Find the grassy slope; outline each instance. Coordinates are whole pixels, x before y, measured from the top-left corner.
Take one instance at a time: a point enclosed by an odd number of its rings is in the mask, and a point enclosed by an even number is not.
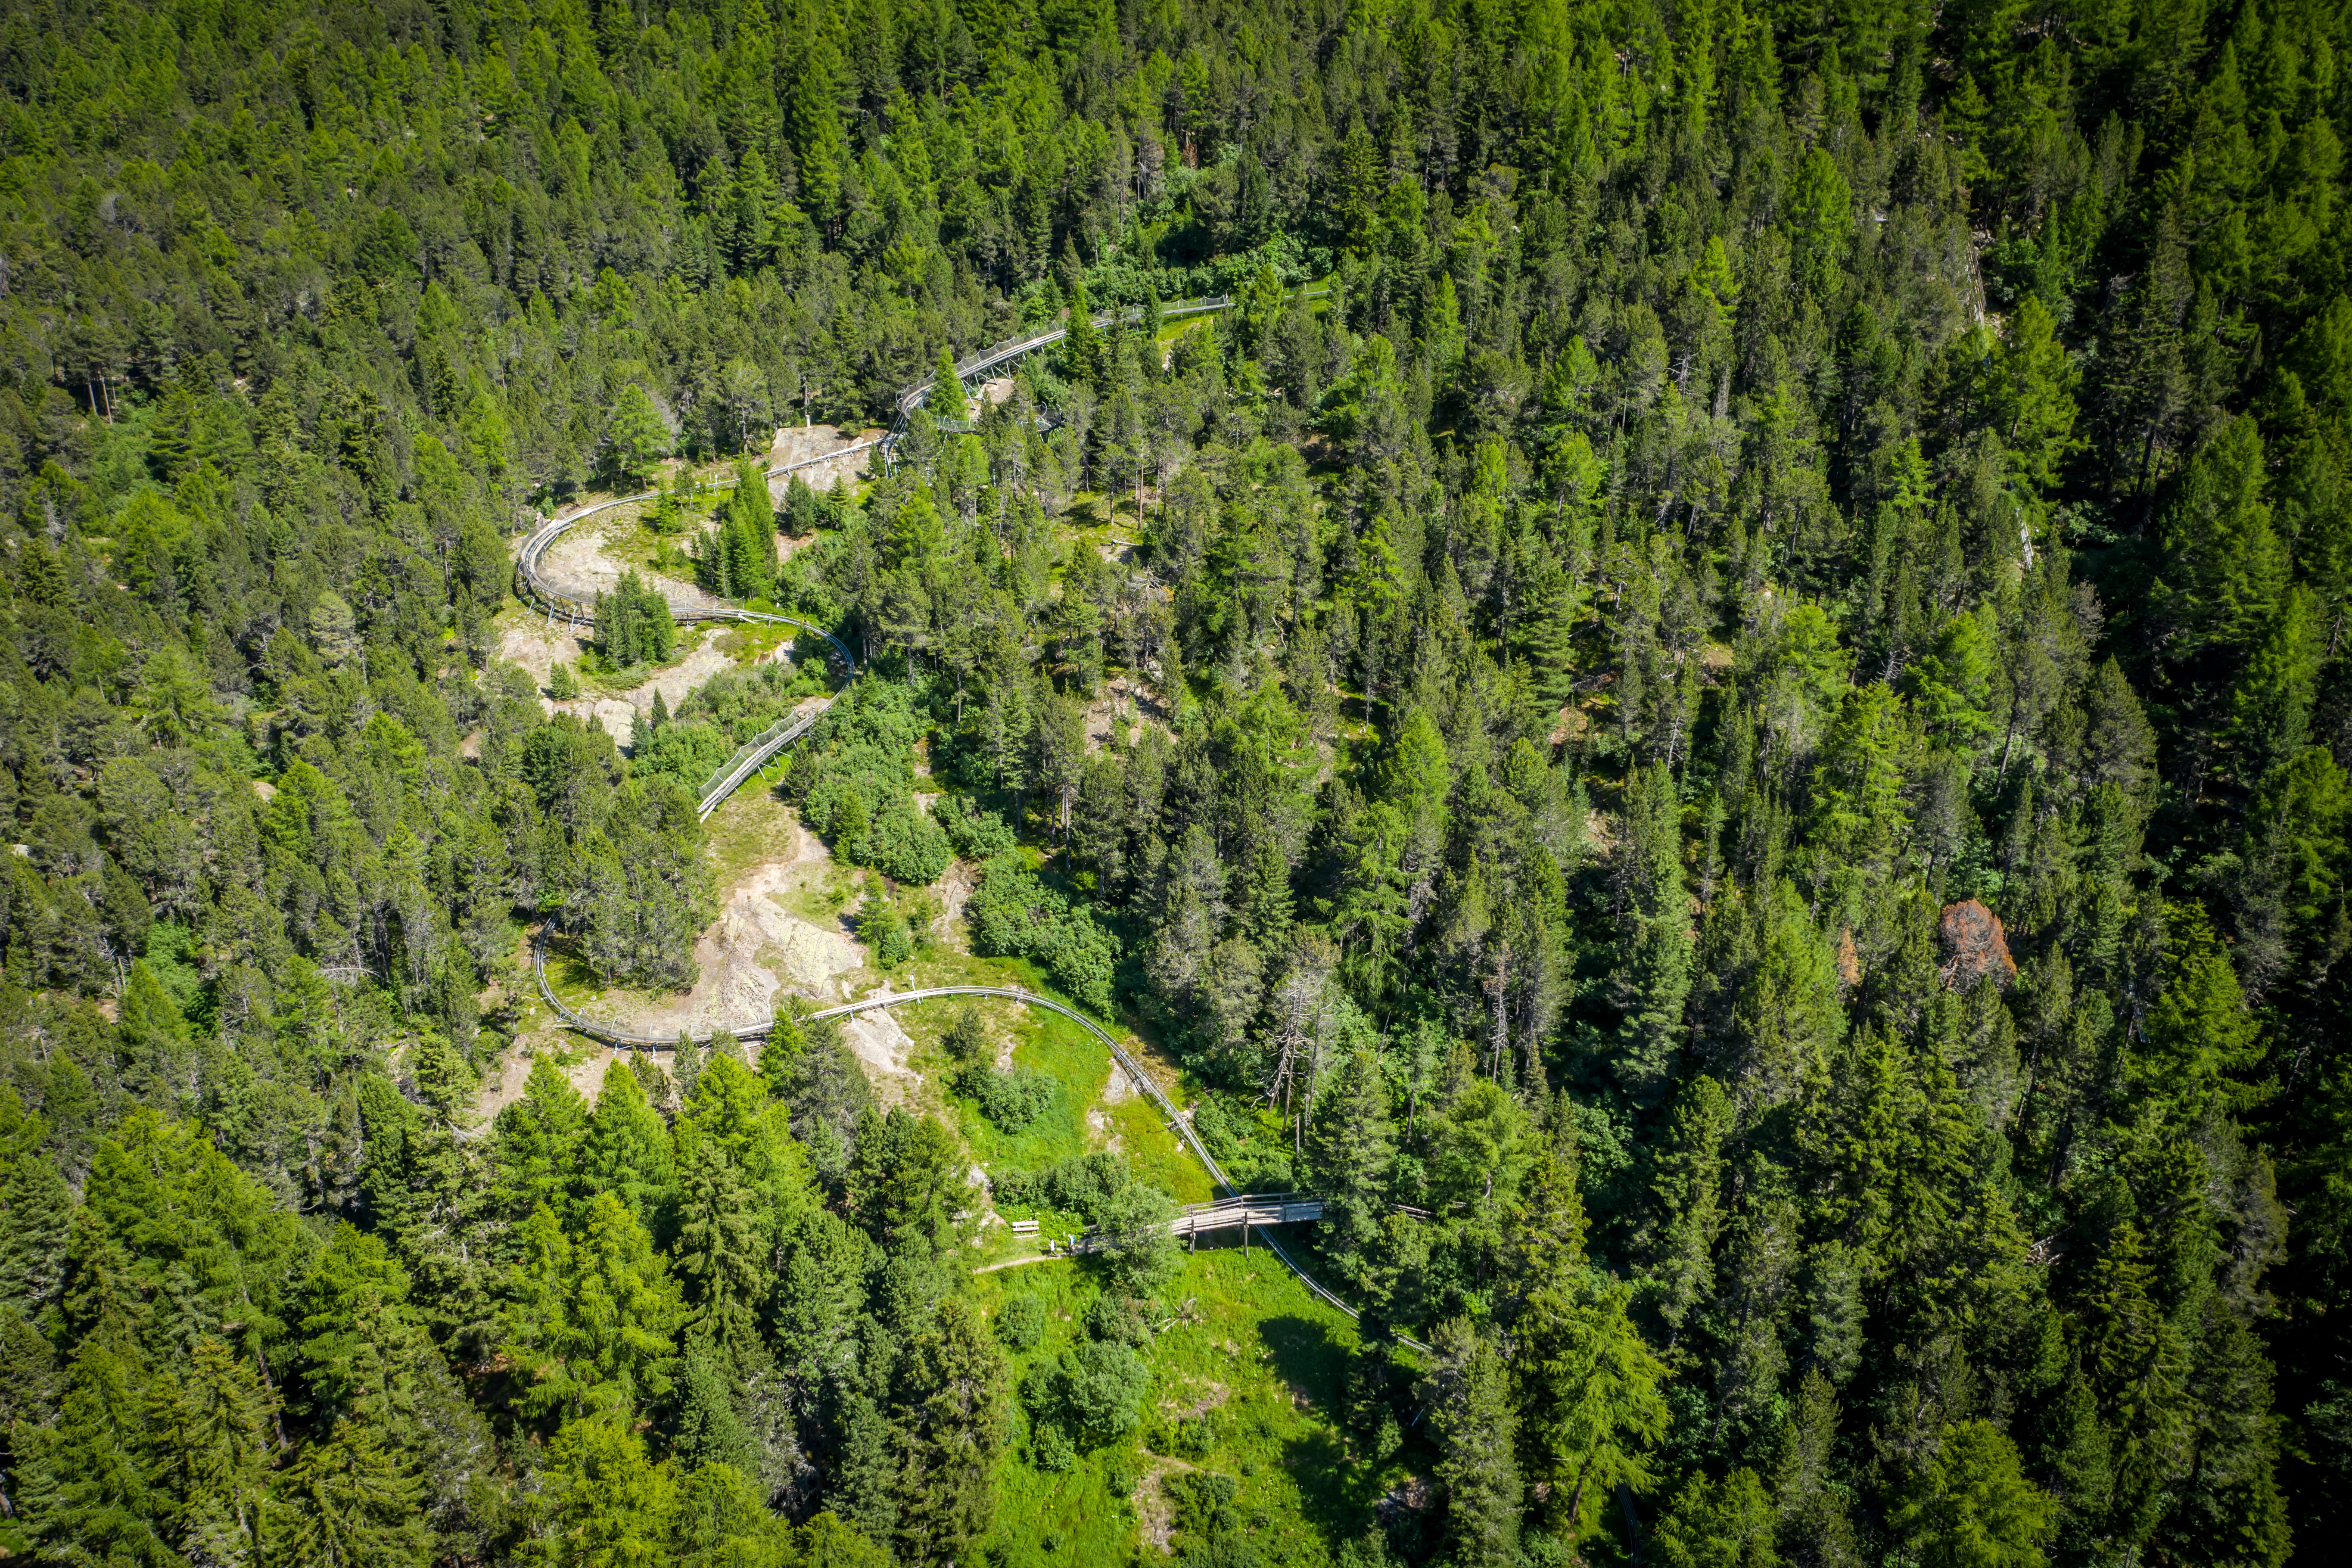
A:
[[[1321,1563],[1337,1545],[1370,1527],[1374,1501],[1403,1476],[1400,1465],[1374,1468],[1352,1456],[1338,1419],[1349,1360],[1359,1345],[1353,1323],[1315,1300],[1262,1247],[1244,1255],[1237,1245],[1198,1251],[1167,1295],[1171,1307],[1190,1306],[1185,1319],[1159,1334],[1146,1353],[1154,1370],[1151,1415],[1142,1430],[1052,1475],[1030,1463],[1024,1417],[1015,1454],[999,1468],[997,1523],[987,1543],[1009,1568],[1050,1563],[1113,1563],[1157,1556],[1167,1517],[1159,1478],[1190,1468],[1230,1475],[1240,1483],[1238,1507],[1267,1563]],[[1085,1311],[1100,1289],[1087,1266],[1057,1263],[982,1274],[976,1286],[991,1315],[1013,1294],[1038,1293],[1048,1304],[1047,1333],[1035,1351],[1016,1358],[1016,1376],[1083,1338]],[[1154,1428],[1205,1409],[1213,1440],[1205,1455],[1181,1458],[1152,1450],[1172,1447]]]

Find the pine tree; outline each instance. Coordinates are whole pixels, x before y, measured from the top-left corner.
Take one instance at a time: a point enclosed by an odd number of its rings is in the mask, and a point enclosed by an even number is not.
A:
[[[769,1513],[757,1486],[743,1468],[728,1462],[709,1462],[684,1473],[678,1480],[665,1561],[688,1568],[793,1568],[803,1563],[829,1563],[835,1561],[795,1547],[789,1523]]]
[[[2162,628],[2164,658],[2172,663],[2217,647],[2236,659],[2250,652],[2272,621],[2292,567],[2285,547],[2276,531],[2267,500],[2266,454],[2261,434],[2251,416],[2228,421],[2192,458],[2162,519],[2160,577],[2149,592],[2149,608]]]
[[[2040,298],[2029,294],[2008,322],[2000,349],[1991,357],[1983,401],[1985,409],[2008,452],[2011,473],[2045,491],[2056,485],[2062,466],[2075,446],[2072,437],[2077,409],[2074,390],[2080,378],[2057,336],[2056,323]]]
[[[184,1013],[144,961],[131,963],[116,1019],[131,1076],[154,1102],[183,1109],[196,1075],[194,1047]],[[120,878],[122,874],[110,861],[106,870]]]
[[[381,1239],[341,1225],[317,1258],[302,1292],[298,1367],[317,1412],[348,1413],[365,1404],[405,1403],[392,1386],[416,1357],[433,1354],[410,1307],[411,1279]]]
[[[1580,1136],[1572,1100],[1563,1089],[1549,1106],[1543,1145],[1535,1160],[1519,1203],[1511,1220],[1513,1266],[1520,1277],[1522,1296],[1530,1295],[1573,1274],[1583,1266],[1588,1223],[1581,1188]]]
[[[841,1446],[830,1500],[842,1518],[877,1545],[887,1547],[898,1536],[900,1447],[898,1436],[873,1399],[864,1393],[853,1393],[844,1402],[838,1422]]]
[[[21,1308],[26,1317],[37,1321],[62,1303],[67,1237],[73,1208],[72,1194],[50,1156],[36,1149],[9,1160],[0,1181],[0,1297]],[[46,1122],[34,1116],[19,1124],[36,1146],[47,1137]]]
[[[1620,899],[1625,912],[1611,983],[1612,996],[1623,1016],[1619,1030],[1618,1077],[1630,1092],[1654,1100],[1665,1086],[1684,1034],[1684,1008],[1692,983],[1695,946],[1683,868],[1677,787],[1663,762],[1637,771],[1628,784],[1622,829],[1624,840],[1615,858],[1622,868]]]
[[[76,1355],[55,1425],[25,1432],[17,1440],[18,1513],[27,1537],[60,1552],[79,1552],[100,1561],[170,1563],[177,1555],[161,1532],[167,1510],[148,1459],[138,1450],[145,1424],[140,1408],[138,1368],[97,1342],[87,1342]]]
[[[756,1447],[737,1409],[737,1393],[730,1374],[730,1356],[703,1333],[688,1331],[677,1378],[677,1407],[670,1449],[675,1459],[685,1468],[720,1463],[748,1469],[756,1465]]]
[[[1832,296],[1853,228],[1852,189],[1827,149],[1817,144],[1807,153],[1795,175],[1789,196],[1792,268],[1797,282],[1824,300]]]
[[[1549,546],[1537,535],[1528,548],[1528,580],[1517,607],[1518,629],[1514,639],[1528,659],[1535,692],[1547,718],[1567,705],[1574,694],[1573,626],[1581,607],[1580,595]]]
[[[766,479],[755,460],[746,459],[736,465],[735,485],[723,510],[718,548],[728,584],[719,592],[745,597],[766,597],[773,594],[778,566],[774,514]]]
[[[156,1481],[171,1497],[171,1529],[183,1552],[194,1559],[251,1555],[261,1542],[263,1499],[275,1448],[271,1422],[278,1405],[274,1389],[220,1340],[205,1335],[179,1375],[150,1384],[146,1415]]]

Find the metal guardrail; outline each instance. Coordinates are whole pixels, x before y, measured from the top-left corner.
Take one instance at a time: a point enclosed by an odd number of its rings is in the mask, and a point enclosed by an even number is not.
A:
[[[1068,328],[1065,325],[996,344],[953,364],[959,381],[966,381],[1003,363],[1064,339]],[[1186,315],[1208,313],[1231,308],[1233,300],[1229,294],[1162,304],[1161,320]],[[1107,329],[1115,324],[1140,322],[1146,317],[1142,306],[1089,315],[1096,327]],[[901,420],[938,385],[935,378],[908,389],[898,398],[898,412]],[[1328,289],[1310,291],[1309,297],[1323,297]]]
[[[803,736],[828,712],[834,699],[828,698],[809,712],[777,723],[740,749],[707,784],[698,801],[698,817],[705,819],[754,773],[764,770],[769,762],[788,744]]]
[[[568,616],[574,622],[593,614],[593,603],[545,582],[540,569],[547,550],[569,530],[590,518],[618,508],[656,499],[659,490],[611,499],[544,521],[524,542],[516,553],[520,595]],[[788,625],[823,636],[853,678],[856,670],[855,659],[845,643],[830,630],[796,617],[729,605],[684,600],[665,595],[674,619],[684,622],[727,620]],[[828,453],[763,470],[762,479],[770,479],[883,446],[886,437],[878,437],[854,443]]]
[[[1259,1226],[1320,1220],[1324,1206],[1321,1198],[1294,1194],[1246,1194],[1207,1205],[1188,1205],[1171,1222],[1175,1235],[1192,1236],[1246,1226]]]
[[[583,615],[593,615],[593,605],[548,584],[539,571],[545,553],[558,538],[580,522],[605,511],[655,498],[658,490],[604,501],[541,524],[517,552],[517,574],[522,597],[545,605],[551,614],[564,613],[575,626]],[[803,735],[832,705],[839,691],[805,716],[781,721],[737,752],[706,784],[698,800],[698,818],[707,819],[742,782],[766,764],[785,745]],[[844,689],[857,673],[855,658],[845,644],[831,630],[797,617],[731,605],[688,603],[665,595],[674,620],[688,622],[727,620],[788,626],[821,636],[844,670]],[[762,471],[765,479],[881,446],[881,437],[854,443],[834,452]]]
[[[1271,1198],[1254,1194],[1182,1207],[1169,1222],[1170,1234],[1178,1237],[1194,1237],[1217,1231],[1317,1221],[1322,1216],[1322,1200],[1286,1194]],[[1098,1226],[1087,1231],[1056,1248],[1054,1255],[1083,1255],[1107,1250],[1111,1241]],[[1014,1235],[1034,1235],[1038,1227],[1037,1220],[1008,1222]]]

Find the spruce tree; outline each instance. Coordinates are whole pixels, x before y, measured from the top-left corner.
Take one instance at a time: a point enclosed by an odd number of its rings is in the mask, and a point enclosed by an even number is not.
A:
[[[948,347],[943,344],[940,350],[932,377],[932,389],[925,402],[936,419],[961,421],[967,418],[970,412],[961,379],[957,374],[953,358]]]
[[[1643,1232],[1650,1265],[1647,1271],[1654,1308],[1668,1328],[1670,1345],[1693,1310],[1711,1293],[1715,1276],[1713,1248],[1722,1225],[1723,1143],[1732,1129],[1732,1108],[1717,1080],[1704,1074],[1688,1081],[1675,1103],[1665,1132],[1657,1148],[1652,1186],[1652,1214]]]
[[[653,1250],[650,1238],[614,1195],[602,1193],[584,1210],[577,1240],[566,1236],[551,1210],[538,1207],[521,1227],[521,1257],[509,1281],[512,1303],[506,1321],[508,1352],[528,1378],[519,1405],[530,1415],[624,1414],[668,1392],[681,1310],[667,1260]]]
[[[1503,1359],[1492,1340],[1476,1332],[1466,1321],[1455,1319],[1440,1325],[1433,1339],[1434,1365],[1423,1383],[1440,1456],[1436,1475],[1445,1488],[1448,1531],[1454,1560],[1468,1568],[1501,1568],[1519,1561],[1521,1489],[1516,1449],[1517,1422]]]
[[[625,487],[642,484],[650,474],[656,460],[669,452],[671,438],[669,429],[644,386],[633,381],[623,387],[612,409],[604,438],[608,463],[617,481]]]
[[[561,1215],[569,1215],[573,1203],[588,1106],[551,1056],[538,1055],[532,1060],[521,1098],[500,1111],[497,1123],[499,1162],[516,1213],[525,1213],[541,1205],[549,1205]]]
[[[1004,1354],[973,1302],[957,1295],[940,1302],[932,1323],[909,1347],[892,1420],[904,1456],[898,1478],[895,1537],[906,1561],[926,1563],[961,1562],[989,1528],[995,1508],[994,1468],[1009,1437]]]
[[[370,1417],[357,1417],[340,1424],[331,1439],[307,1445],[292,1468],[272,1484],[264,1515],[265,1562],[270,1564],[381,1563],[400,1568],[429,1563],[434,1557],[434,1537],[418,1514],[421,1487]]]
[[[1620,1081],[1637,1098],[1654,1101],[1664,1090],[1684,1036],[1684,1009],[1692,984],[1695,946],[1683,867],[1678,793],[1664,763],[1638,770],[1629,781],[1621,830],[1624,837],[1613,859],[1620,868],[1620,900],[1624,912],[1611,981],[1612,997],[1621,1010],[1616,1069]]]
[[[2024,1474],[2015,1445],[1990,1421],[1972,1421],[1945,1427],[1917,1491],[1891,1521],[1898,1536],[1911,1543],[1929,1568],[2037,1568],[2046,1561],[2042,1549],[2056,1526],[2056,1508],[2051,1497]]]
[[[1102,375],[1102,352],[1083,279],[1073,280],[1066,319],[1066,333],[1062,353],[1072,382],[1092,386]]]
[[[635,1071],[617,1063],[606,1071],[601,1091],[583,1133],[578,1156],[580,1175],[587,1190],[612,1194],[649,1230],[663,1231],[674,1178],[669,1135]]]
[[[1368,1253],[1381,1233],[1395,1146],[1389,1090],[1379,1060],[1370,1049],[1359,1049],[1345,1060],[1331,1091],[1320,1102],[1308,1153],[1318,1189],[1323,1194],[1322,1245],[1345,1275],[1362,1280],[1367,1271]]]

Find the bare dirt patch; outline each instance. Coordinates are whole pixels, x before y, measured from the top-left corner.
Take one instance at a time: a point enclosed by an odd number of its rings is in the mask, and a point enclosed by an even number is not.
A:
[[[1161,1555],[1172,1555],[1172,1506],[1160,1483],[1169,1475],[1193,1472],[1198,1467],[1174,1458],[1155,1456],[1138,1481],[1131,1499],[1142,1541],[1159,1551]]]
[[[1159,1408],[1176,1418],[1195,1416],[1205,1414],[1224,1405],[1231,1396],[1231,1391],[1226,1385],[1209,1379],[1186,1379],[1184,1391],[1159,1400]]]
[[[691,644],[677,664],[659,669],[640,685],[617,692],[603,692],[560,703],[543,695],[555,662],[575,663],[590,650],[590,628],[541,616],[509,626],[502,637],[499,657],[526,669],[541,690],[541,704],[546,712],[564,711],[584,719],[592,716],[625,748],[635,713],[650,713],[657,692],[667,710],[674,712],[691,692],[717,674],[736,667],[740,660],[727,644],[730,634],[717,625],[681,626],[680,637]],[[751,663],[770,662],[789,656],[792,645],[786,643],[761,653]]]
[[[717,645],[719,640],[699,628],[687,628],[683,634],[697,640],[682,659],[626,691],[589,696],[560,703],[541,694],[541,707],[550,713],[563,711],[582,718],[595,717],[609,734],[626,743],[635,712],[650,712],[657,690],[667,708],[674,710],[693,689],[734,663]],[[589,650],[589,630],[584,625],[575,629],[562,619],[550,623],[544,617],[508,627],[501,641],[500,657],[527,669],[544,692],[555,661],[574,662]]]
[[[845,931],[815,924],[790,911],[785,903],[803,880],[796,862],[770,862],[754,868],[728,889],[719,920],[700,938],[694,952],[700,976],[689,992],[656,1005],[623,1026],[665,1037],[682,1029],[698,1033],[716,1028],[738,1028],[770,1018],[780,993],[833,1001],[848,995],[841,978],[865,966],[866,952]]]
[[[640,685],[618,694],[609,694],[550,707],[562,707],[585,717],[592,714],[625,746],[635,713],[651,711],[656,692],[660,693],[667,710],[674,712],[692,689],[734,664],[732,658],[716,647],[716,639],[707,634],[678,663],[662,670]]]
[[[506,626],[498,657],[524,668],[542,692],[551,679],[552,665],[557,662],[575,663],[589,649],[589,628],[584,625],[575,627],[561,617],[551,620],[542,614],[532,614]],[[554,705],[542,695],[542,705],[551,711]]]
[[[1137,1097],[1139,1092],[1127,1070],[1114,1058],[1110,1065],[1107,1082],[1098,1098],[1103,1105],[1114,1105]]]
[[[968,952],[968,942],[961,929],[961,916],[977,885],[979,868],[974,863],[958,859],[951,864],[933,888],[940,902],[940,912],[932,923],[934,931],[941,944],[955,952]]]
[[[886,1105],[906,1103],[923,1081],[908,1063],[916,1043],[887,1008],[877,1008],[842,1021],[842,1037],[864,1065],[879,1098]]]
[[[622,508],[586,519],[562,534],[541,557],[540,574],[562,590],[584,601],[616,587],[624,571],[635,571],[647,586],[665,595],[674,605],[716,604],[695,584],[655,571],[648,565],[627,563],[608,548],[613,540],[637,532],[638,523],[633,509]]]
[[[1101,1103],[1097,1103],[1087,1109],[1087,1121],[1090,1134],[1090,1142],[1113,1153],[1124,1152],[1123,1138]],[[1114,1079],[1118,1076],[1115,1068]]]
[[[1429,1478],[1409,1474],[1380,1498],[1374,1504],[1376,1514],[1385,1521],[1398,1517],[1403,1512],[1424,1513],[1436,1505],[1439,1493]]]
[[[831,425],[780,427],[764,462],[771,468],[814,458],[831,458],[770,479],[772,497],[781,502],[793,476],[818,490],[826,489],[835,477],[853,484],[870,464],[878,461],[875,448],[845,452],[839,450],[878,437],[884,432],[877,427],[845,433]]]
[[[542,1039],[531,1047],[517,1047],[500,1063],[496,1072],[484,1080],[477,1105],[480,1126],[486,1129],[505,1107],[520,1100],[537,1055],[549,1052],[566,1058],[562,1068],[573,1089],[593,1105],[601,1093],[607,1071],[616,1067],[623,1071],[629,1071],[624,1053],[604,1045],[560,1036]]]
[[[1167,727],[1166,710],[1146,685],[1124,674],[1108,680],[1101,695],[1087,705],[1085,717],[1087,749],[1090,754],[1103,750],[1118,739],[1123,726],[1138,737],[1145,725]]]

